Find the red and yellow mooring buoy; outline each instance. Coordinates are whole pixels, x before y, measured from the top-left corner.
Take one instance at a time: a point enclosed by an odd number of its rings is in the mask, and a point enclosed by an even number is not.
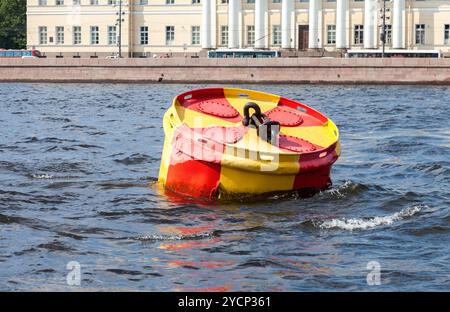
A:
[[[158,181],[167,189],[185,196],[214,199],[224,195],[243,194],[259,194],[268,192],[304,189],[325,189],[331,185],[330,173],[332,164],[337,160],[340,154],[339,132],[335,124],[321,113],[301,103],[278,96],[257,91],[229,88],[213,88],[189,91],[176,97],[172,105],[164,116],[163,122],[165,138]]]

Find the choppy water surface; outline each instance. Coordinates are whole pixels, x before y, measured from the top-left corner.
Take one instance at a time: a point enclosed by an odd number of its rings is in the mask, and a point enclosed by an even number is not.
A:
[[[309,198],[302,198],[293,193],[248,201],[208,205],[175,201],[160,195],[156,182],[163,139],[162,116],[176,94],[200,86],[184,85],[0,84],[0,290],[149,290],[154,291],[229,290],[281,291],[324,290],[450,290],[450,168],[449,87],[391,86],[245,86],[301,100],[324,112],[337,123],[341,131],[343,155],[333,169],[333,188]],[[81,287],[67,286],[67,264],[72,260],[81,264]],[[370,261],[378,261],[381,267],[381,286],[368,286],[366,278]]]

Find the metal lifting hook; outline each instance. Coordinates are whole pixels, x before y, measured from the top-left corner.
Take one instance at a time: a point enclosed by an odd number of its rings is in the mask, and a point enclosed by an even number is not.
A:
[[[259,137],[272,144],[276,144],[278,141],[278,137],[280,129],[280,123],[276,121],[272,121],[265,115],[261,113],[261,109],[256,103],[250,102],[244,106],[244,118],[242,122],[244,126],[255,126]],[[255,111],[250,117],[250,109],[252,109]]]

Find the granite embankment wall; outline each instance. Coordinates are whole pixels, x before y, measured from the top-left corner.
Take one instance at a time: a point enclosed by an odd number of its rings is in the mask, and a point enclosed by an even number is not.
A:
[[[0,81],[39,82],[156,82],[183,83],[332,83],[353,84],[437,84],[450,85],[450,59],[355,59],[289,58],[267,59],[211,59],[174,58],[170,59],[17,59],[0,60]]]

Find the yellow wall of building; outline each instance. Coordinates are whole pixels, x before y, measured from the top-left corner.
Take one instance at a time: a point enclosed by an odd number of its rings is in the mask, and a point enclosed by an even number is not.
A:
[[[100,5],[90,5],[90,0],[81,0],[81,6],[72,6],[72,0],[65,0],[65,6],[55,6],[55,0],[47,0],[47,6],[38,6],[39,0],[28,0],[27,32],[29,48],[34,47],[49,56],[60,54],[89,56],[96,54],[102,56],[117,53],[118,49],[117,45],[108,45],[107,27],[116,24],[118,7],[106,4],[108,0],[98,0]],[[138,5],[139,0],[128,0],[122,9],[125,13],[122,32],[122,48],[125,55],[135,55],[159,53],[200,53],[202,44],[192,45],[192,26],[202,26],[202,4],[192,4],[192,0],[175,0],[175,4],[167,6],[165,0],[148,0],[149,5]],[[450,44],[444,44],[444,24],[450,24],[450,1],[428,1],[406,0],[405,32],[406,48],[413,49],[435,49],[450,53]],[[361,47],[354,44],[354,24],[364,24],[364,2],[356,2],[350,0],[350,25],[347,30],[351,48]],[[323,1],[322,34],[323,47],[330,51],[335,50],[334,44],[327,44],[327,25],[334,25],[336,17],[335,11],[336,3]],[[273,25],[281,25],[281,5],[269,1],[268,39],[271,49],[279,49],[280,45],[273,45]],[[242,24],[241,41],[244,47],[250,47],[247,43],[247,25],[254,25],[254,5],[244,1],[242,7]],[[308,10],[309,4],[295,1],[295,32],[293,36],[295,47],[298,47],[298,25],[308,25]],[[228,24],[228,5],[222,3],[218,0],[216,16],[216,37],[217,47],[222,47],[220,26]],[[415,45],[415,24],[426,24],[425,33],[426,45]],[[100,34],[100,43],[93,46],[90,42],[90,26],[99,26]],[[175,26],[175,39],[172,45],[166,45],[165,26]],[[55,43],[56,36],[55,30],[57,26],[65,26],[65,43],[61,45]],[[149,29],[149,45],[140,45],[140,27],[146,25]],[[82,43],[78,45],[73,44],[73,26],[82,26]],[[39,44],[38,28],[47,26],[48,44]],[[386,16],[390,16],[391,3]]]

